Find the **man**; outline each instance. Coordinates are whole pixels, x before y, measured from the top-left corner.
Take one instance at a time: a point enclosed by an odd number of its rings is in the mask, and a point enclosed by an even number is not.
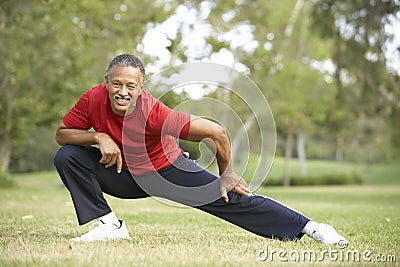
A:
[[[329,225],[316,223],[303,215],[271,199],[251,193],[245,181],[233,171],[232,167],[229,140],[225,129],[214,122],[170,109],[153,97],[144,88],[145,70],[141,61],[133,55],[124,54],[116,57],[109,64],[105,77],[105,83],[88,90],[63,118],[56,132],[56,141],[62,146],[55,156],[54,163],[61,178],[71,195],[80,226],[95,219],[98,226],[84,235],[72,239],[72,241],[85,242],[112,239],[131,239],[125,223],[117,218],[103,196],[103,192],[116,197],[132,199],[153,196],[162,197],[194,207],[216,216],[261,236],[283,240],[297,240],[305,234],[327,245],[348,242]],[[186,157],[178,147],[175,138],[198,142],[205,140],[207,145],[215,152],[220,177],[211,174]],[[178,194],[165,185],[172,185],[190,192],[189,194]],[[208,188],[202,191],[191,190],[198,188]],[[95,131],[88,131],[92,127]]]

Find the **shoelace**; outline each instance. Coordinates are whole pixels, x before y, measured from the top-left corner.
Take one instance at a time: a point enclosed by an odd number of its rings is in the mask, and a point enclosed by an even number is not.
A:
[[[89,227],[89,232],[93,226],[97,225],[99,227],[102,225],[107,226],[105,225],[113,226],[111,227],[117,229],[121,228],[122,224],[122,222],[120,222],[120,225],[117,225],[113,223],[108,223],[110,224],[105,223],[99,219],[96,219],[96,221],[92,223]]]
[[[100,229],[100,227],[107,227],[107,224],[103,223],[101,220],[97,219],[96,221],[92,223],[89,227],[89,232],[83,235],[82,237],[87,236],[93,235],[93,233],[99,231]],[[115,225],[115,229],[118,229],[118,226]]]
[[[92,229],[93,227],[98,226],[95,228],[96,230],[99,226],[100,228],[101,223],[102,224],[104,223],[99,222],[98,218],[96,221],[92,223],[89,227],[89,232],[91,232],[91,231],[95,229]]]

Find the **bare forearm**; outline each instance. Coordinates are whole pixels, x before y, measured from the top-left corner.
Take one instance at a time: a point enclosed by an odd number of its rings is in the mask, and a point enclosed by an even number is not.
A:
[[[217,136],[215,136],[211,139],[212,138],[204,139],[203,141],[211,151],[215,154],[219,171],[219,175],[226,171],[230,171],[232,170],[231,163],[231,156],[230,143],[226,133],[221,129],[221,133]]]
[[[99,132],[90,132],[86,130],[74,129],[67,128],[62,122],[57,129],[55,138],[58,144],[62,146],[70,144],[70,145],[87,146],[91,145],[98,144],[102,157],[99,162],[105,166],[105,168],[109,168],[115,164],[117,165],[117,172],[121,173],[123,162],[121,151],[117,144],[115,142],[108,134]]]
[[[56,133],[56,137],[55,137],[58,144],[62,146],[67,144],[83,146],[98,144],[98,137],[99,133],[86,131],[87,130],[71,129],[63,128],[59,128]]]
[[[216,157],[217,163],[219,169],[219,173],[221,174],[227,171],[232,171],[231,162],[231,151],[230,142],[226,130],[222,126],[208,120],[200,118],[192,117],[191,124],[187,140],[197,142],[201,141],[205,143],[209,149],[213,151]]]
[[[231,160],[231,147],[227,132],[224,127],[208,120],[200,118],[192,117],[187,140],[197,142],[202,141],[215,153],[220,175],[220,185],[221,197],[227,202],[229,201],[228,192],[232,191],[239,194],[246,195],[250,195],[250,191],[245,181],[233,171]]]

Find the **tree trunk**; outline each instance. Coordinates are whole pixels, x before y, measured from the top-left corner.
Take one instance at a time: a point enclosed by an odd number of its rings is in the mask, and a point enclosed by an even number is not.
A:
[[[298,130],[297,135],[297,153],[299,161],[300,171],[300,176],[302,176],[302,177],[306,175],[306,159],[305,140],[305,132],[303,128],[301,126]]]
[[[10,102],[7,102],[6,104],[5,125],[3,133],[3,137],[2,141],[0,145],[0,171],[8,171],[11,155],[11,139],[12,117],[12,107]]]
[[[285,29],[285,33],[286,37],[290,37],[293,31],[294,25],[296,22],[298,18],[300,12],[304,4],[304,0],[297,0],[296,4],[291,13],[288,24]],[[288,40],[289,38],[285,39]]]
[[[287,135],[285,151],[284,168],[283,181],[284,179],[284,186],[290,186],[290,161],[292,156],[293,140],[293,133],[294,127],[291,121],[288,127],[288,131]]]
[[[343,148],[344,144],[343,139],[342,137],[337,137],[336,152],[336,161],[343,161],[344,156],[343,155]]]
[[[0,143],[0,172],[4,171],[8,171],[11,155],[11,140],[12,118],[12,106],[10,94],[6,91],[9,85],[10,81],[10,76],[6,74],[2,78],[0,85],[0,92],[3,97],[2,101],[5,107],[1,109],[1,112],[4,112],[2,116],[4,120],[5,124],[3,129],[0,128],[0,136],[2,136],[2,139]]]
[[[232,139],[232,144],[231,153],[234,160],[239,154],[239,149],[241,142],[241,141],[243,134],[247,132],[255,120],[255,116],[252,114],[250,114],[247,118],[243,126],[244,127],[239,127]]]

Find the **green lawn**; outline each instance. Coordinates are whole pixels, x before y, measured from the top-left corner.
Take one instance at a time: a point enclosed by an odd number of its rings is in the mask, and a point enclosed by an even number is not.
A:
[[[276,266],[285,265],[289,262],[304,266],[314,265],[319,266],[375,266],[378,259],[385,260],[384,266],[398,266],[400,261],[400,184],[392,171],[379,166],[372,166],[369,171],[365,170],[371,177],[366,184],[357,186],[275,187],[262,187],[256,192],[275,199],[298,210],[317,221],[333,224],[337,230],[349,239],[351,245],[344,249],[325,246],[305,237],[298,242],[282,242],[261,238],[195,209],[171,207],[151,198],[139,200],[123,200],[107,197],[110,204],[119,217],[125,220],[133,239],[129,241],[107,242],[99,242],[92,244],[71,244],[68,239],[87,232],[88,226],[79,227],[68,192],[61,184],[55,172],[15,175],[18,187],[7,189],[0,189],[0,266]],[[385,173],[394,177],[387,178]],[[359,262],[356,255],[360,255]]]
[[[365,184],[400,184],[400,162],[396,162],[388,164],[360,163],[330,161],[314,160],[307,160],[306,165],[307,172],[306,175],[311,176],[315,176],[332,173],[347,174],[356,173],[362,176]],[[282,177],[283,171],[284,159],[280,157],[275,157],[268,176],[272,179]],[[290,162],[290,171],[292,175],[299,176],[299,164],[298,160],[294,159]],[[248,164],[251,165],[252,161]]]

